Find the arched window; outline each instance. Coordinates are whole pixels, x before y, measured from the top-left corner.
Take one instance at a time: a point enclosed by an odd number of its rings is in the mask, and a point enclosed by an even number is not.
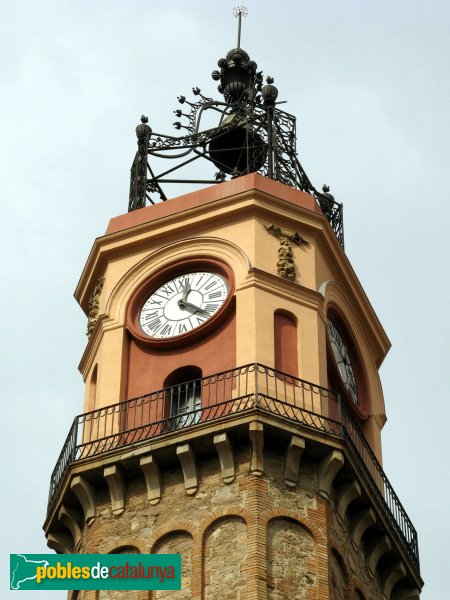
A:
[[[202,372],[200,368],[195,366],[186,366],[178,369],[171,373],[166,379],[164,383],[165,393],[165,412],[166,418],[170,416],[170,429],[176,429],[192,425],[200,421],[202,404]]]
[[[276,311],[274,315],[274,333],[275,369],[282,372],[298,378],[298,363],[297,340],[297,324],[295,316],[287,312],[281,311]]]

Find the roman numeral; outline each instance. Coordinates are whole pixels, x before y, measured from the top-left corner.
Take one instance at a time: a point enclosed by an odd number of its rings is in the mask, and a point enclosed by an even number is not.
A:
[[[211,314],[217,310],[218,306],[218,304],[216,303],[210,303],[205,306],[203,310]]]
[[[158,329],[161,324],[161,320],[162,319],[158,318],[153,321],[147,324],[148,329],[154,332]]]
[[[147,321],[151,318],[156,316],[158,315],[157,311],[153,311],[152,313],[143,314],[144,319]]]
[[[189,283],[189,278],[187,277],[182,277],[177,280],[175,284],[177,286],[178,290],[178,291],[182,291],[185,286]]]
[[[183,323],[179,323],[178,326],[178,333],[180,334],[186,332],[187,332],[187,328],[185,324]]]
[[[208,300],[211,300],[215,298],[220,298],[222,295],[222,291],[218,291],[216,292],[210,293],[208,296]]]
[[[195,285],[196,285],[198,289],[200,286],[201,281],[204,279],[205,275],[200,275],[198,280],[197,281]]]
[[[168,323],[166,323],[159,333],[161,335],[170,335],[171,331],[172,325]]]
[[[175,292],[176,292],[176,289],[174,289],[168,284],[165,285],[165,286],[160,289],[160,291],[168,296],[169,296]]]
[[[330,336],[335,342],[337,346],[338,346],[341,350],[343,346],[343,342],[336,328],[332,322],[328,320],[328,328]]]
[[[196,317],[196,321],[197,319],[198,324],[201,324],[205,322],[206,320],[207,319],[203,319],[197,316]]]

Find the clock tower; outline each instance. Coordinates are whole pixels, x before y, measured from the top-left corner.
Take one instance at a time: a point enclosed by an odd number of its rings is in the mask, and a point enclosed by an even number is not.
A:
[[[145,116],[137,128],[138,150],[132,166],[128,212],[111,219],[104,235],[96,239],[74,294],[88,318],[88,341],[79,367],[86,385],[83,412],[75,418],[51,478],[48,512],[44,527],[49,547],[61,553],[180,553],[182,557],[182,590],[169,592],[69,591],[69,600],[161,600],[212,600],[218,598],[249,600],[418,600],[421,588],[417,534],[382,467],[381,430],[387,417],[378,370],[389,349],[390,343],[344,251],[342,208],[325,187],[318,192],[297,160],[295,118],[277,106],[278,91],[271,76],[265,80],[238,40],[238,46],[221,59],[211,77],[218,82],[222,100],[209,99],[194,87],[192,100],[180,95],[175,126],[181,136],[154,134]],[[168,199],[165,189],[187,178],[179,173],[195,160],[203,160],[210,179],[192,181],[207,187]]]

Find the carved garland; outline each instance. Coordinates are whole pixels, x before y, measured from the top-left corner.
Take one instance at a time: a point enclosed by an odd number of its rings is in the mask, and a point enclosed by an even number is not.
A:
[[[278,276],[294,281],[296,277],[295,266],[291,244],[291,242],[297,245],[308,244],[308,241],[303,238],[296,232],[291,232],[282,229],[278,226],[272,224],[268,226],[264,224],[264,226],[268,232],[276,237],[280,238],[280,246],[278,250],[277,272]]]
[[[100,303],[100,297],[103,287],[105,279],[106,278],[102,277],[98,279],[98,280],[90,297],[88,307],[89,305],[89,312],[88,317],[87,330],[86,334],[89,340],[91,337],[97,323]]]

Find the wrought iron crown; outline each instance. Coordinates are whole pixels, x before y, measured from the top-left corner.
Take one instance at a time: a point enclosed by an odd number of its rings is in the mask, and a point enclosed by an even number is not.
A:
[[[257,65],[240,46],[240,30],[239,26],[238,47],[229,51],[226,56],[218,61],[219,70],[213,71],[212,78],[219,82],[218,89],[224,100],[217,100],[204,96],[198,86],[191,89],[195,98],[191,101],[182,95],[178,96],[179,108],[173,111],[178,119],[173,126],[178,130],[185,130],[184,134],[178,137],[154,132],[148,124],[148,118],[143,115],[136,129],[138,149],[131,168],[129,211],[145,207],[147,202],[155,204],[155,194],[162,201],[168,200],[161,185],[176,183],[218,183],[250,173],[255,172],[311,194],[315,197],[342,246],[344,246],[342,204],[336,203],[327,186],[323,186],[323,192],[319,193],[309,180],[297,157],[296,146],[296,120],[294,116],[278,108],[278,92],[272,77],[266,77],[265,85],[262,71],[258,71]],[[194,179],[175,176],[175,172],[201,158],[206,160],[215,168],[215,172],[210,179]],[[150,157],[175,160],[174,165],[158,173],[150,163]],[[208,126],[212,119],[214,126]]]

